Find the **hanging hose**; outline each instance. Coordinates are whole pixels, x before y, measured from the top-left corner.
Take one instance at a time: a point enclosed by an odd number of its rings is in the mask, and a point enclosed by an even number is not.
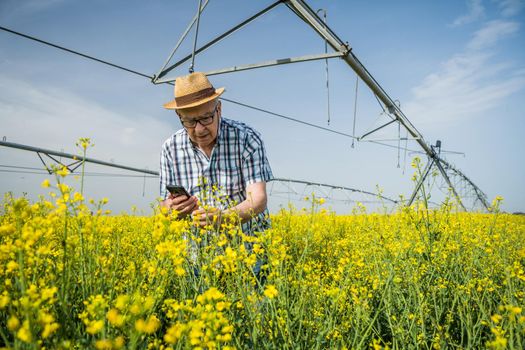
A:
[[[400,155],[401,145],[400,147],[401,139],[401,134],[400,136],[401,130],[401,123],[398,122],[398,139],[397,156],[397,168],[400,168]]]
[[[400,136],[401,130],[401,124],[398,120],[398,137],[397,156],[397,168],[400,168],[400,156],[401,144],[400,146],[401,140],[401,134]],[[398,107],[402,107],[400,105],[400,101],[396,99],[395,103],[397,102]]]
[[[353,130],[352,137],[353,135],[352,143],[351,147],[354,148],[355,138],[356,119],[357,111],[357,106],[358,88],[359,77],[360,76],[356,75],[355,93],[354,104],[354,111],[353,126]]]
[[[403,171],[402,173],[404,176],[406,169],[406,164],[407,152],[408,140],[408,130],[406,130],[405,143],[404,155],[404,159],[403,163],[404,163],[403,167]]]
[[[329,72],[328,59],[325,59],[325,67],[327,98],[327,124],[330,125],[331,114],[330,111],[330,99],[329,78]],[[327,13],[325,9],[318,9],[316,12],[317,14],[322,11],[323,13],[323,20],[325,28],[326,28],[327,18]],[[325,40],[325,54],[329,53],[328,52],[328,42],[329,41]]]

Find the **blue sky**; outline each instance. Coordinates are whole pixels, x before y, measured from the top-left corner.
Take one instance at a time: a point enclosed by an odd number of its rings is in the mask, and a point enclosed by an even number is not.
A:
[[[429,143],[441,140],[445,150],[463,152],[445,154],[446,159],[459,168],[492,199],[499,194],[504,197],[503,209],[510,211],[525,211],[525,167],[521,153],[524,148],[525,67],[524,4],[523,0],[429,1],[320,1],[307,1],[313,9],[326,9],[329,26],[353,48],[354,53],[393,99],[398,100],[404,112]],[[180,125],[173,113],[163,109],[162,104],[172,98],[172,87],[164,85],[155,86],[147,80],[0,31],[0,135],[9,141],[74,153],[78,137],[91,137],[96,145],[88,152],[91,157],[157,170],[160,146]],[[144,1],[2,0],[0,4],[0,25],[7,27],[149,74],[155,74],[162,65],[196,10],[197,1]],[[222,115],[249,123],[262,133],[275,176],[333,184],[373,191],[379,185],[387,196],[409,195],[412,189],[410,159],[416,154],[400,152],[368,142],[359,142],[352,149],[350,139],[303,126],[224,102]],[[227,89],[224,97],[257,106],[346,133],[352,133],[356,75],[343,61],[330,60],[331,123],[327,126],[324,60],[320,61],[214,76],[212,82]],[[196,58],[196,69],[203,71],[272,59],[322,53],[325,43],[284,6],[280,6]],[[133,204],[146,210],[159,192],[156,179],[89,177],[86,187],[87,195],[94,198],[109,197],[111,208],[117,211],[129,209]],[[198,43],[203,43],[269,4],[265,1],[212,0],[203,14]],[[356,134],[360,135],[388,121],[370,92],[361,81],[358,88]],[[45,191],[38,186],[46,176],[0,172],[0,192],[28,193],[32,198]],[[39,159],[33,153],[0,148],[1,165],[39,166]],[[397,138],[397,127],[392,125],[373,137],[384,139]],[[175,56],[180,58],[189,52],[192,43],[189,39]],[[88,171],[115,171],[89,165]],[[189,65],[184,65],[173,74],[185,74]],[[407,147],[420,149],[412,140]]]

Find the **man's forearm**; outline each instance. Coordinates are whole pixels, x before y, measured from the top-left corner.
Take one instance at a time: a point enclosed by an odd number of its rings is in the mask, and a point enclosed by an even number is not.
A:
[[[226,215],[234,213],[238,215],[242,223],[244,223],[250,220],[255,216],[264,211],[266,208],[267,203],[266,196],[263,198],[258,198],[254,200],[249,198],[235,206],[226,210],[224,213]]]

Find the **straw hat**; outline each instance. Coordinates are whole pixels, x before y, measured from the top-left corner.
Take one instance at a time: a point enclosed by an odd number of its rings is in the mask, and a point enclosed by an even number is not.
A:
[[[225,91],[224,87],[216,89],[214,88],[204,73],[200,72],[195,72],[186,76],[178,77],[175,81],[174,95],[176,99],[163,105],[167,109],[172,109],[176,110],[190,108],[203,104],[220,96]]]

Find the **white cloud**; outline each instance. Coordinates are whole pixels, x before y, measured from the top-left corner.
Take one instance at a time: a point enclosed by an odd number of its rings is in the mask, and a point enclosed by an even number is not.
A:
[[[484,17],[484,8],[480,0],[467,0],[468,13],[457,18],[452,22],[452,27],[459,26],[473,22]]]
[[[487,61],[484,57],[479,57],[476,63],[456,66],[456,68],[445,68],[441,73],[429,77],[420,85],[414,89],[415,99],[407,103],[405,109],[412,119],[416,120],[418,124],[448,124],[453,121],[474,118],[479,114],[498,106],[504,98],[522,89],[525,85],[525,75],[512,76],[506,79],[496,79],[504,70],[504,66],[483,67]],[[470,57],[455,57],[451,61],[468,59]],[[494,79],[489,82],[482,78]],[[476,61],[476,57],[472,57],[472,61]]]
[[[80,137],[91,137],[95,144],[95,148],[90,150],[88,156],[105,160],[113,159],[117,162],[137,167],[149,166],[150,169],[156,169],[161,144],[175,126],[145,116],[137,115],[122,115],[84,98],[65,90],[52,87],[36,87],[27,82],[11,78],[0,74],[0,122],[1,128],[0,137],[6,136],[8,141],[27,144],[39,147],[74,153],[76,140]]]
[[[525,0],[500,0],[498,1],[497,2],[499,7],[501,11],[501,15],[505,17],[511,17],[517,15],[523,8],[525,4]]]
[[[29,14],[34,14],[62,4],[65,0],[28,0],[24,1],[12,0],[3,0],[0,3],[0,11],[1,17],[7,17],[12,18],[21,15],[25,16]]]
[[[448,125],[455,120],[462,120],[472,118],[497,106],[507,97],[525,87],[525,71],[523,67],[517,67],[509,62],[496,61],[495,46],[502,39],[516,32],[520,28],[518,23],[506,21],[491,21],[475,33],[472,39],[467,43],[464,51],[455,55],[441,65],[439,70],[427,76],[421,84],[412,89],[413,99],[404,105],[408,115],[419,124],[430,124],[434,126],[441,123]]]
[[[520,26],[519,23],[511,21],[495,20],[487,23],[483,28],[479,30],[475,33],[473,38],[467,45],[467,49],[479,50],[487,48],[492,46],[502,39],[509,36],[514,33],[517,32]]]

